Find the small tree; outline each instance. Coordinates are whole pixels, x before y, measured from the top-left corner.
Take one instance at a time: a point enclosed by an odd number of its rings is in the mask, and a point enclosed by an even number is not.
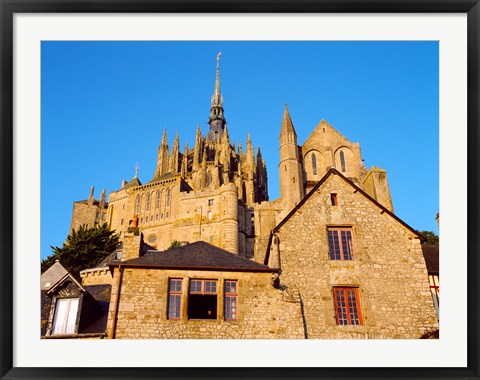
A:
[[[51,246],[53,253],[41,262],[41,269],[42,273],[46,270],[58,259],[63,266],[74,276],[79,278],[80,271],[89,268],[95,267],[119,246],[119,236],[114,231],[110,231],[106,223],[101,226],[97,226],[90,228],[81,225],[77,231],[72,230],[62,247],[57,247]]]
[[[439,244],[439,238],[434,232],[430,231],[422,230],[424,231],[418,231],[419,234],[423,236],[426,240],[425,239],[425,244],[436,246],[440,245]]]
[[[180,241],[174,240],[173,240],[168,248],[169,249],[177,247],[180,247],[182,245]]]

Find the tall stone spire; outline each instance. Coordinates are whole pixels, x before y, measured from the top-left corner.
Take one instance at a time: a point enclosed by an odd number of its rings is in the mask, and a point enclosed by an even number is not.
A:
[[[281,127],[281,130],[280,135],[283,135],[292,134],[296,137],[296,133],[289,113],[287,105],[285,103]]]
[[[169,167],[168,156],[168,152],[169,148],[167,142],[167,136],[166,129],[164,129],[163,138],[162,136],[162,141],[158,149],[157,164],[157,165],[154,176],[154,180],[158,179],[159,177],[167,172]]]
[[[169,171],[174,174],[178,173],[179,159],[179,153],[180,155],[179,146],[179,137],[178,132],[177,130],[176,134],[170,157],[169,164]]]
[[[181,166],[181,174],[182,178],[185,178],[185,176],[188,171],[188,142],[186,141],[183,154]]]
[[[211,107],[219,106],[222,107],[223,105],[223,98],[221,94],[220,83],[220,78],[219,61],[221,56],[221,52],[219,52],[216,59],[216,79],[215,84],[214,93],[211,100]]]
[[[210,130],[207,135],[207,139],[214,141],[219,141],[222,136],[226,121],[224,116],[223,101],[223,97],[221,93],[220,84],[220,74],[219,63],[221,52],[219,52],[217,56],[216,63],[216,75],[215,86],[213,95],[211,99],[211,105],[210,114],[208,122],[210,126]]]
[[[198,125],[196,136],[194,149],[193,164],[193,170],[195,173],[198,169],[200,162],[201,158],[202,146],[202,141],[203,137],[201,131],[200,125]]]

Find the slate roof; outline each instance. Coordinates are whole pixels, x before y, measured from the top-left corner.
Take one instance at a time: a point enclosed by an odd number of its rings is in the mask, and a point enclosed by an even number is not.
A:
[[[178,176],[170,172],[166,172],[168,173],[163,174],[156,178],[148,182],[148,183],[152,183],[167,179],[173,178]]]
[[[101,309],[101,316],[93,323],[83,329],[80,333],[104,333],[106,330],[108,315],[109,306],[111,291],[111,285],[105,284],[101,285],[92,285],[84,286],[85,290],[91,295]]]
[[[431,274],[439,274],[439,247],[434,245],[422,244],[422,250],[423,254],[426,264],[428,273]]]
[[[48,290],[64,277],[68,273],[66,269],[62,266],[58,260],[54,264],[47,269],[41,276],[41,290]]]
[[[135,177],[131,179],[126,185],[122,187],[122,189],[126,189],[132,187],[139,186],[143,185],[142,184],[138,178],[139,177]]]
[[[111,266],[121,265],[124,267],[149,267],[161,269],[197,269],[220,271],[230,271],[263,272],[277,272],[278,270],[238,256],[234,254],[205,242],[200,241],[179,247],[172,248],[165,251],[148,251],[141,257],[121,262],[111,263]]]

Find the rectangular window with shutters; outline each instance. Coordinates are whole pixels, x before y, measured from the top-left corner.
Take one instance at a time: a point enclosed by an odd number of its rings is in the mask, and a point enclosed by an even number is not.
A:
[[[328,242],[329,248],[330,260],[354,260],[353,242],[352,235],[352,228],[348,227],[328,227]]]
[[[236,320],[237,318],[238,291],[237,281],[231,280],[226,280],[224,286],[224,291],[225,295],[224,302],[224,316],[226,320]]]
[[[344,287],[346,288],[335,287],[333,290],[334,298],[335,310],[337,325],[363,325],[363,320],[360,305],[359,295],[358,288],[352,287]]]
[[[169,279],[169,286],[168,309],[168,319],[181,319],[181,310],[182,288],[182,279]]]

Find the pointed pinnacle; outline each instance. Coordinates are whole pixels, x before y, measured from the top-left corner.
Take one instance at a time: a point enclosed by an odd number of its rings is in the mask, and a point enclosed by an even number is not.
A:
[[[257,160],[262,158],[262,156],[260,146],[258,146],[257,151]]]
[[[288,109],[287,104],[285,104],[284,109],[281,128],[281,134],[285,134],[292,133],[296,135],[296,134],[290,115]]]
[[[178,131],[177,131],[175,136],[174,143],[174,148],[175,146],[178,150],[179,144],[179,138]]]
[[[165,127],[164,129],[164,133],[163,133],[161,145],[165,145],[163,146],[167,145],[167,131]]]

